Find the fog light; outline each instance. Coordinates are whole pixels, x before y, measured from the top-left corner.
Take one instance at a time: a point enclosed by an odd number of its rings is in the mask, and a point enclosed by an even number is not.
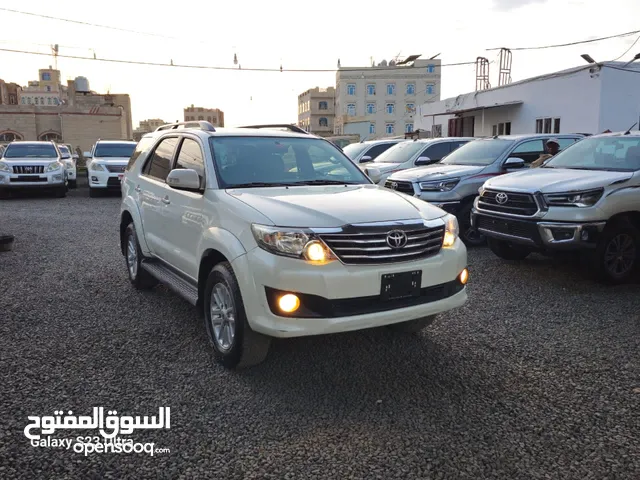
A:
[[[459,280],[462,285],[466,285],[468,281],[469,277],[469,272],[467,268],[465,268],[459,275]]]
[[[92,176],[91,179],[92,182],[98,182],[98,178],[94,176]]]
[[[581,233],[581,240],[584,241],[588,241],[589,239],[589,232],[587,230],[583,230]]]
[[[279,307],[282,311],[287,313],[291,313],[295,311],[299,308],[300,304],[300,300],[296,295],[292,294],[285,294],[279,298],[278,303]]]

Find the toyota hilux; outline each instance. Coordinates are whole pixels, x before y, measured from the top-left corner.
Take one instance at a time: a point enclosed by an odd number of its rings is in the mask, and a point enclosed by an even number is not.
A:
[[[292,337],[335,333],[382,326],[415,333],[433,322],[436,315],[463,305],[467,300],[466,285],[468,278],[466,246],[459,240],[456,217],[422,201],[375,185],[342,151],[325,139],[305,133],[253,128],[218,128],[205,121],[168,124],[142,137],[129,162],[123,178],[120,229],[121,247],[132,286],[146,290],[161,281],[203,312],[205,328],[216,357],[227,368],[254,365],[266,357],[271,337]]]
[[[509,260],[523,259],[533,252],[550,253],[561,251],[577,251],[586,254],[589,264],[601,279],[614,283],[626,282],[637,268],[640,249],[640,132],[623,132],[591,136],[571,146],[545,162],[543,166],[487,180],[481,188],[472,213],[472,224],[488,238],[489,247],[497,256]]]

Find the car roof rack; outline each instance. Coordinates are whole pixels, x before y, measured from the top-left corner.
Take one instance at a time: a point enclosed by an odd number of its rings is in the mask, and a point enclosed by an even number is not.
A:
[[[214,125],[207,121],[191,121],[187,122],[172,123],[160,126],[155,131],[169,130],[173,129],[186,128],[193,128],[212,132],[216,131]]]
[[[242,126],[238,128],[251,128],[255,129],[268,128],[285,128],[291,131],[297,133],[308,134],[310,133],[301,128],[293,124],[265,124],[261,125]]]

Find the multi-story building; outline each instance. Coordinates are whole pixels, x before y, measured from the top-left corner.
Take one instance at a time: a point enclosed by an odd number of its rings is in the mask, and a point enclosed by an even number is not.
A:
[[[139,122],[138,128],[134,130],[133,135],[134,140],[138,141],[147,133],[153,132],[159,127],[168,123],[161,119],[147,119]]]
[[[332,136],[334,129],[335,107],[335,87],[322,88],[316,87],[306,91],[298,96],[298,126],[314,134],[322,136]]]
[[[54,69],[50,67],[49,69],[40,69],[38,80],[28,82],[28,86],[21,90],[19,101],[21,105],[31,105],[53,107],[60,105],[62,102],[62,88],[60,75],[60,71]]]
[[[210,122],[216,127],[224,127],[224,112],[219,109],[213,109],[200,107],[196,107],[192,104],[191,106],[184,109],[184,122],[202,120]]]
[[[336,76],[335,118],[334,133],[339,135],[344,133],[346,124],[354,120],[361,122],[363,118],[369,120],[369,138],[376,138],[400,136],[413,131],[415,123],[419,116],[419,109],[422,104],[439,100],[441,83],[441,61],[436,59],[423,60],[413,56],[402,62],[382,61],[376,66],[361,68],[339,67]]]
[[[22,87],[15,83],[7,83],[3,80],[0,79],[0,105],[18,105],[20,97],[22,91]]]

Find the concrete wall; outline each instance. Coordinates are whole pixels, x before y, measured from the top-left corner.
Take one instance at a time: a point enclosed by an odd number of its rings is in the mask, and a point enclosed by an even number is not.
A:
[[[598,133],[608,129],[612,131],[625,131],[635,123],[640,121],[640,66],[633,64],[624,68],[631,71],[625,71],[604,67],[600,73],[602,81],[602,88],[600,102]],[[640,126],[636,126],[633,130],[638,130]]]

